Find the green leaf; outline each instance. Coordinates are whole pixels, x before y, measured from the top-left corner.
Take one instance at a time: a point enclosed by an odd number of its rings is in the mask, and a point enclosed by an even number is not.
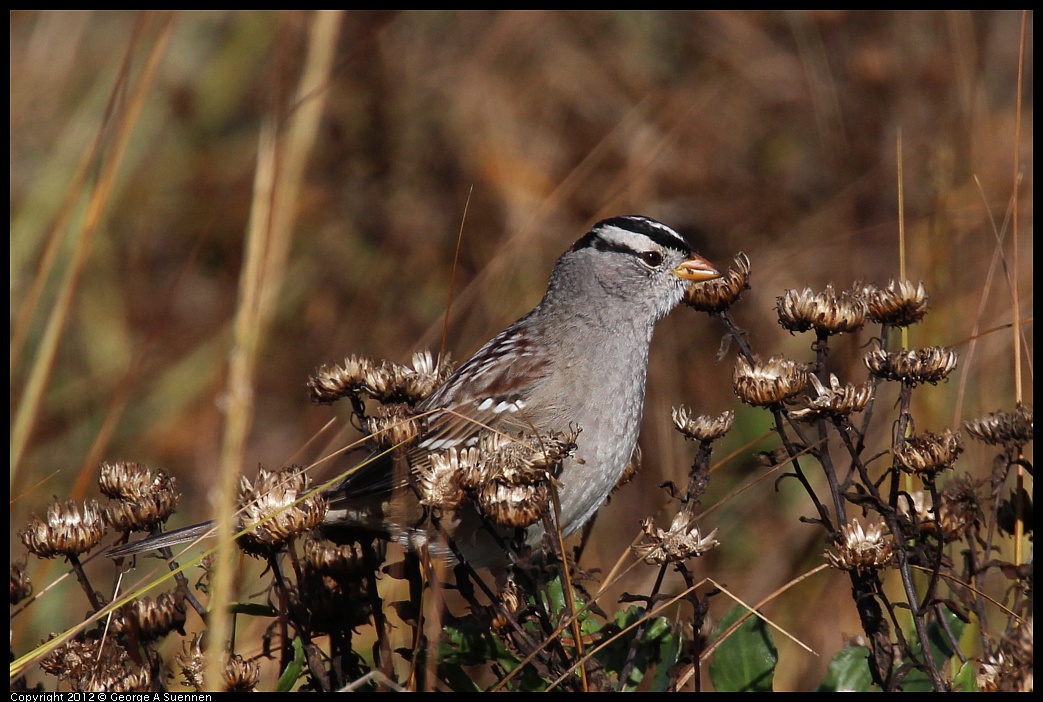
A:
[[[777,650],[767,625],[758,616],[750,615],[717,649],[710,666],[710,676],[716,690],[720,692],[733,691],[772,691],[773,674],[777,663]],[[748,611],[745,607],[737,606],[726,615],[714,632],[715,642]]]
[[[305,659],[302,640],[298,637],[293,640],[294,658],[287,666],[279,678],[275,688],[275,692],[289,692],[300,677],[303,671]]]
[[[830,662],[826,677],[818,688],[818,692],[860,692],[879,691],[873,685],[868,662],[869,650],[860,646],[851,646],[838,652]]]
[[[955,692],[978,692],[977,679],[977,665],[972,661],[967,661],[961,665],[953,680],[952,690]]]
[[[927,634],[931,657],[939,671],[945,672],[947,663],[955,654],[949,638],[943,627],[935,618],[928,623]],[[928,674],[919,668],[910,670],[902,679],[901,684],[903,691],[910,692],[929,692],[934,691],[934,686]],[[965,626],[964,622],[947,609],[942,609],[942,615],[957,641],[960,637]],[[912,642],[911,649],[917,659],[922,659],[922,650],[917,641],[915,631],[911,631],[906,637]]]

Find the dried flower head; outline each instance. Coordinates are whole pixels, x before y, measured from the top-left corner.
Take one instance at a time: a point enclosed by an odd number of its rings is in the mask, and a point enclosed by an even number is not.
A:
[[[331,404],[344,397],[357,397],[365,384],[365,378],[371,371],[373,367],[373,360],[355,355],[346,358],[342,365],[324,366],[320,367],[313,376],[309,377],[307,385],[311,393],[312,401],[317,404]]]
[[[900,327],[910,326],[922,320],[928,310],[929,297],[922,281],[915,285],[909,281],[897,281],[891,280],[885,289],[867,285],[862,293],[867,303],[869,318],[877,323]]]
[[[98,482],[100,491],[115,501],[104,508],[105,521],[113,528],[120,531],[146,531],[163,522],[174,512],[180,499],[176,479],[159,469],[154,476],[146,465],[130,462],[115,462],[101,464]]]
[[[325,540],[312,538],[305,542],[304,552],[302,563],[306,569],[311,569],[319,573],[336,577],[361,577],[366,574],[368,568],[360,546],[356,544],[337,544]]]
[[[704,443],[712,442],[722,437],[732,428],[735,415],[733,411],[727,411],[715,417],[706,415],[692,416],[685,407],[674,407],[672,411],[672,418],[675,426],[686,438]]]
[[[245,660],[238,654],[232,654],[224,664],[224,690],[230,693],[251,693],[256,691],[258,684],[261,680],[261,666],[255,660]]]
[[[512,437],[496,433],[489,433],[482,436],[478,448],[484,467],[483,480],[495,479],[514,485],[524,485],[546,480],[559,472],[563,460],[575,451],[578,431],[571,430],[567,432],[552,432],[547,435],[527,435]]]
[[[822,417],[840,417],[862,411],[873,397],[873,387],[868,383],[859,385],[841,384],[835,375],[830,374],[828,388],[814,375],[809,376],[815,395],[802,398],[805,404],[803,408],[791,411],[790,416],[794,419],[802,421],[812,421]]]
[[[895,453],[895,457],[899,465],[908,472],[917,473],[932,474],[951,467],[963,449],[960,439],[960,433],[946,429],[939,433],[927,432],[909,437]]]
[[[701,311],[713,314],[719,314],[738,301],[742,293],[749,288],[750,262],[748,257],[744,253],[740,253],[734,257],[734,264],[722,277],[689,285],[685,291],[683,302],[687,305]]]
[[[236,653],[226,658],[224,669],[222,673],[222,689],[226,691],[241,692],[254,691],[259,681],[260,675],[259,665],[254,661],[246,661]],[[198,635],[175,656],[175,661],[181,669],[187,683],[198,691],[202,691],[206,686],[204,677],[206,666],[206,658],[202,645],[201,639]]]
[[[100,508],[95,501],[85,501],[82,515],[75,502],[69,501],[63,504],[56,502],[48,507],[46,520],[42,520],[33,513],[27,528],[19,534],[22,542],[29,551],[41,558],[52,558],[59,555],[74,556],[88,551],[100,541],[104,533],[104,524]]]
[[[964,426],[970,435],[977,440],[987,444],[1010,446],[1022,446],[1032,441],[1034,424],[1033,419],[1033,407],[1029,405],[1020,405],[1011,413],[1000,411],[989,413],[981,417],[964,422]]]
[[[831,285],[827,285],[823,292],[816,294],[809,288],[786,291],[783,296],[778,298],[776,307],[780,323],[783,327],[792,332],[804,332],[812,329],[821,334],[829,335],[856,331],[864,325],[867,314],[867,306],[865,300],[853,291],[844,291],[838,294]]]
[[[409,446],[418,438],[421,432],[421,422],[413,416],[412,408],[408,405],[401,403],[382,405],[378,407],[375,413],[367,419],[367,426],[379,450]]]
[[[981,505],[983,501],[979,491],[983,483],[966,476],[959,476],[947,482],[939,497],[938,522],[946,541],[954,541],[965,537],[972,525],[981,522],[983,518]]]
[[[411,367],[384,361],[378,366],[373,364],[364,375],[363,390],[372,397],[383,403],[401,402],[413,405],[423,400],[447,379],[450,373],[450,364],[446,361],[436,362],[428,351],[414,354]]]
[[[313,529],[321,524],[326,514],[327,504],[322,496],[314,492],[308,495],[309,479],[303,469],[292,467],[281,471],[271,472],[261,469],[253,484],[246,477],[241,478],[238,500],[240,511],[239,530],[248,530],[239,541],[241,548],[250,555],[267,556],[277,551],[290,539]]]
[[[643,541],[634,546],[634,551],[649,564],[660,565],[700,556],[717,546],[719,542],[715,539],[716,529],[704,537],[701,533],[693,518],[685,509],[674,516],[669,530],[658,529],[651,518],[646,518],[642,523]]]
[[[32,593],[32,585],[26,570],[26,564],[23,557],[22,561],[10,563],[10,603],[12,606],[29,597]]]
[[[515,484],[499,479],[493,479],[485,483],[479,490],[477,496],[477,503],[483,514],[494,523],[501,526],[523,528],[538,522],[548,508],[550,495],[549,483],[544,481],[527,484]]]
[[[307,618],[308,626],[313,634],[343,632],[365,623],[372,611],[367,575],[372,573],[372,566],[368,564],[360,546],[356,544],[346,545],[337,545],[327,541],[313,538],[305,542],[302,577],[297,588],[290,593],[291,600]]]
[[[415,461],[413,467],[414,483],[420,498],[420,503],[427,507],[449,510],[458,507],[464,496],[464,475],[469,476],[479,472],[478,461],[478,452],[474,447],[460,451],[456,449],[430,453],[427,461]]]
[[[491,626],[494,630],[503,630],[510,624],[505,615],[501,613],[501,609],[512,615],[519,611],[524,604],[524,594],[512,577],[509,577],[501,589],[497,597],[500,607],[493,607]]]
[[[892,539],[885,537],[884,523],[880,522],[864,528],[859,521],[853,521],[841,529],[841,541],[836,545],[837,553],[835,554],[827,550],[824,555],[832,567],[842,570],[864,572],[883,569],[891,566],[895,555],[895,545]]]
[[[944,379],[956,368],[958,357],[954,348],[933,346],[920,349],[914,349],[896,352],[886,352],[881,349],[870,351],[865,357],[865,362],[871,374],[876,377],[889,380],[897,380],[912,386],[925,383],[934,384]]]
[[[102,642],[93,638],[81,638],[70,640],[58,646],[40,662],[40,668],[66,682],[75,691],[110,692],[142,692],[150,690],[151,680],[148,671],[133,664],[130,655],[118,642],[110,638]]]
[[[186,609],[184,597],[174,593],[167,592],[159,595],[155,600],[145,597],[133,600],[120,608],[119,616],[113,619],[117,631],[124,633],[132,632],[146,640],[158,640],[174,630],[183,634],[186,620]]]
[[[735,393],[742,402],[754,406],[766,406],[778,404],[802,391],[807,386],[809,373],[806,366],[779,356],[773,356],[765,363],[752,367],[741,355],[737,360],[733,375],[733,388]]]

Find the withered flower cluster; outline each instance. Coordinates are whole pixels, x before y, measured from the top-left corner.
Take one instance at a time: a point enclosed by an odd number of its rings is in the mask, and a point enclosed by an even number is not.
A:
[[[900,381],[911,386],[927,383],[934,384],[943,380],[956,368],[958,358],[956,350],[948,347],[932,346],[919,349],[913,349],[894,352],[887,352],[881,349],[870,351],[865,357],[865,363],[872,375],[882,379]]]
[[[514,437],[501,434],[485,434],[477,446],[461,449],[454,448],[430,453],[427,461],[416,461],[413,466],[414,485],[423,505],[444,510],[456,508],[468,496],[474,500],[482,512],[495,523],[505,526],[520,527],[529,526],[541,518],[549,503],[550,480],[557,472],[562,461],[575,450],[576,432],[556,433],[546,436],[525,435]]]
[[[477,467],[463,468],[460,479],[462,487],[474,494],[478,506],[482,513],[496,524],[509,527],[526,527],[538,521],[548,509],[550,497],[550,483],[559,471],[563,460],[576,450],[577,431],[541,436],[525,435],[516,438],[498,434],[486,434],[479,442]]]
[[[715,417],[706,415],[692,416],[688,409],[684,407],[676,407],[671,409],[673,422],[678,431],[687,438],[702,443],[710,443],[724,436],[732,428],[735,415],[734,411],[727,411]]]
[[[414,354],[411,366],[382,361],[378,363],[368,358],[350,355],[341,365],[323,366],[307,381],[313,401],[320,404],[331,404],[345,397],[352,397],[358,400],[363,394],[384,403],[403,403],[414,405],[427,397],[448,378],[452,370],[447,358],[436,360],[427,351]]]
[[[789,416],[800,421],[812,421],[824,417],[842,417],[853,413],[862,411],[873,397],[873,387],[867,383],[859,385],[841,383],[835,375],[830,374],[828,388],[814,375],[810,375],[810,382],[816,395],[803,397],[804,407],[792,411]]]
[[[849,571],[866,572],[884,569],[892,565],[897,550],[893,540],[886,537],[884,524],[880,522],[864,527],[856,520],[841,528],[841,540],[836,546],[837,554],[827,550],[823,554],[831,566],[837,569]]]
[[[719,314],[738,301],[742,293],[749,289],[750,263],[749,258],[743,253],[739,253],[734,259],[734,264],[721,278],[690,284],[684,293],[683,303],[695,309],[712,314]]]
[[[147,640],[157,640],[174,631],[184,634],[184,625],[186,621],[186,608],[184,598],[176,593],[166,592],[159,595],[155,600],[145,597],[135,599],[120,608],[118,615],[113,620],[116,631],[123,633],[129,633]]]
[[[261,557],[272,555],[291,539],[315,528],[321,524],[326,514],[327,506],[326,500],[314,491],[309,494],[310,479],[302,468],[292,467],[285,470],[272,472],[261,469],[255,481],[251,483],[245,476],[241,478],[238,500],[239,514],[239,531],[247,531],[238,542],[246,553]]]
[[[237,654],[233,654],[226,659],[224,668],[221,672],[221,683],[223,691],[240,692],[254,692],[260,679],[260,667],[256,661],[247,661]],[[205,678],[206,658],[202,645],[201,638],[197,635],[190,644],[186,644],[182,652],[175,655],[175,660],[188,684],[200,692],[207,688]]]
[[[32,585],[26,570],[26,565],[23,557],[22,561],[10,563],[10,605],[15,605],[27,598],[32,594]]]
[[[358,544],[338,545],[328,541],[312,538],[305,542],[300,587],[290,592],[290,596],[307,612],[310,630],[314,633],[332,633],[346,631],[365,623],[371,612],[367,574],[371,569]]]
[[[101,539],[104,533],[104,522],[101,510],[95,501],[85,501],[82,513],[75,502],[69,500],[64,505],[58,501],[49,506],[45,521],[33,514],[26,529],[19,534],[21,541],[31,553],[41,558],[51,558],[61,555],[69,557],[76,556],[93,548]]]
[[[635,552],[649,564],[656,565],[681,561],[689,558],[701,556],[719,544],[715,537],[717,528],[703,537],[692,515],[683,508],[672,520],[670,527],[666,530],[656,527],[652,518],[647,518],[642,522],[643,540],[634,546]]]
[[[154,476],[147,466],[132,462],[114,462],[101,464],[98,481],[100,491],[113,501],[104,508],[105,521],[113,528],[120,531],[147,531],[164,522],[175,510],[180,498],[176,479],[159,470]]]
[[[422,505],[443,510],[456,508],[469,496],[488,518],[501,526],[520,527],[529,526],[540,519],[549,505],[550,481],[557,473],[563,460],[575,450],[578,432],[572,431],[541,436],[533,435],[508,436],[504,434],[484,434],[476,447],[430,452],[427,461],[416,461],[413,466],[414,484]]]
[[[737,360],[733,375],[733,390],[741,401],[752,406],[767,406],[776,405],[802,392],[809,381],[809,373],[806,365],[778,356],[772,356],[767,362],[752,366],[741,355]]]
[[[960,433],[946,429],[939,433],[927,432],[906,438],[903,444],[894,454],[899,466],[904,470],[911,473],[933,474],[951,467],[963,449],[961,441]]]
[[[922,281],[915,285],[908,281],[897,281],[891,280],[885,288],[878,288],[874,286],[865,286],[862,293],[868,307],[869,318],[877,323],[898,327],[910,326],[922,320],[928,310],[929,297]]]
[[[982,484],[966,476],[958,476],[947,483],[940,494],[937,508],[927,505],[929,495],[922,490],[901,494],[898,505],[900,514],[915,524],[920,532],[939,533],[946,542],[956,541],[966,537],[971,526],[981,520],[981,498],[978,491]]]
[[[103,641],[93,638],[78,638],[70,640],[58,646],[40,662],[41,668],[46,672],[66,682],[75,691],[110,692],[147,692],[151,686],[151,677],[148,670],[134,664],[130,655],[116,640],[110,637]]]
[[[861,329],[865,322],[868,312],[867,304],[860,293],[850,290],[837,293],[831,285],[827,285],[824,291],[816,294],[808,287],[801,291],[789,290],[777,299],[776,307],[780,323],[783,327],[792,332],[804,332],[814,329],[818,334],[829,335],[854,332]]]
[[[997,411],[989,413],[981,417],[964,422],[964,427],[973,438],[986,444],[1010,446],[1022,446],[1032,441],[1034,428],[1033,415],[1033,407],[1029,405],[1020,405],[1012,412]]]

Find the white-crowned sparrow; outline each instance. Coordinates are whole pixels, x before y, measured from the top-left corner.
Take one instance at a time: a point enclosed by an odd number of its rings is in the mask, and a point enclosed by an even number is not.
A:
[[[690,283],[720,277],[711,263],[693,253],[687,241],[672,228],[644,216],[622,216],[600,221],[557,260],[545,295],[537,307],[488,342],[415,408],[425,427],[404,461],[371,460],[328,493],[329,509],[323,526],[336,538],[338,530],[376,530],[409,547],[427,546],[434,555],[452,559],[454,550],[475,566],[505,561],[503,540],[519,533],[510,526],[525,526],[524,540],[534,546],[544,533],[535,517],[550,505],[549,492],[552,481],[560,507],[560,530],[566,536],[578,530],[603,503],[624,472],[635,451],[644,404],[649,348],[655,324],[678,304]],[[424,480],[442,483],[426,492]],[[543,503],[534,510],[527,500]],[[444,471],[456,471],[446,482]]]

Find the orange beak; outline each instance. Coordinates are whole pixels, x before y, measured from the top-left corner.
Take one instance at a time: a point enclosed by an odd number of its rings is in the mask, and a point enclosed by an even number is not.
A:
[[[700,282],[719,278],[723,275],[708,261],[697,254],[693,253],[687,258],[672,271],[673,274],[682,279],[694,282]]]

